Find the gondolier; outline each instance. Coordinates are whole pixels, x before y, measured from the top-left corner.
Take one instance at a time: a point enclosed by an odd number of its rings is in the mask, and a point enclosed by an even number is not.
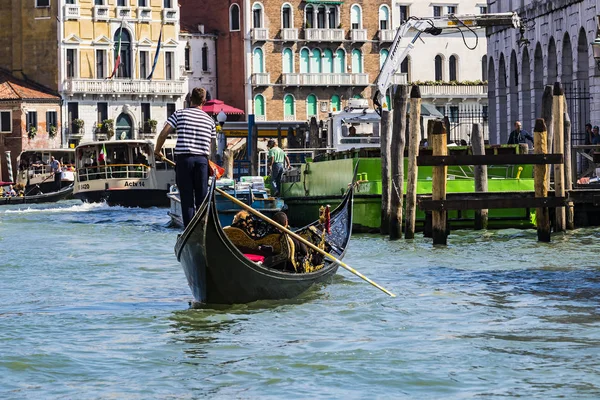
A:
[[[58,192],[61,188],[61,183],[62,173],[60,161],[56,160],[54,156],[53,157],[52,155],[50,164],[51,170],[54,175],[54,180],[56,189]]]
[[[169,117],[165,126],[158,137],[155,148],[155,153],[160,159],[164,158],[161,149],[168,135],[177,130],[177,141],[175,149],[176,167],[176,181],[180,195],[183,221],[185,228],[194,216],[195,210],[199,208],[208,192],[209,160],[216,136],[216,126],[214,120],[201,109],[206,100],[206,90],[202,88],[194,88],[191,94],[189,108],[178,110]]]

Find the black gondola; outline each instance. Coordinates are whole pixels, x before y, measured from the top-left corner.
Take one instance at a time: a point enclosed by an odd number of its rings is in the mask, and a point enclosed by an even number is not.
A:
[[[288,272],[266,266],[249,260],[228,237],[219,222],[214,191],[211,186],[207,198],[175,245],[175,254],[182,265],[196,302],[212,304],[230,304],[247,303],[259,300],[286,299],[298,296],[315,283],[325,281],[335,274],[338,268],[337,264],[325,258],[322,268],[312,272]],[[333,256],[340,259],[344,256],[345,250],[351,235],[352,219],[353,185],[351,185],[339,206],[331,212],[329,233],[325,233],[325,243],[327,251]],[[321,222],[317,221],[294,232],[300,236],[323,235]]]
[[[0,197],[0,205],[17,204],[27,204],[40,203],[55,202],[69,198],[73,192],[74,185],[70,183],[70,185],[63,188],[58,191],[52,192],[33,195],[24,196],[4,197]]]

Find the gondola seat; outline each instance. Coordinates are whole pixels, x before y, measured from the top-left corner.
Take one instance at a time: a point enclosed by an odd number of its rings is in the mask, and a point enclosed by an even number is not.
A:
[[[229,226],[222,229],[228,238],[242,253],[250,255],[260,255],[265,257],[263,264],[268,267],[274,267],[291,262],[295,267],[295,261],[293,256],[294,252],[294,245],[285,234],[279,233],[272,233],[258,239],[253,239],[243,230],[237,227]],[[246,257],[251,259],[255,257]]]

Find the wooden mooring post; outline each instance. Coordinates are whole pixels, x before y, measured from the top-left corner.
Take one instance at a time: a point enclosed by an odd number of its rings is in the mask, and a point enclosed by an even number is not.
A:
[[[391,160],[390,201],[390,219],[389,234],[390,240],[400,239],[402,235],[403,204],[404,190],[404,158],[407,105],[407,85],[399,85],[394,95],[393,120],[393,128],[391,138]]]
[[[549,207],[538,207],[536,210],[536,222],[538,237],[538,241],[546,242],[550,242],[550,226]],[[548,181],[547,177],[549,169],[549,165],[535,165],[534,170],[535,197],[548,197]],[[548,150],[546,125],[543,118],[541,118],[536,120],[534,131],[534,154],[546,154]]]
[[[547,153],[552,153],[553,149],[552,145],[553,131],[553,86],[549,85],[546,85],[542,97],[542,103],[541,108],[542,120],[544,118],[547,135]],[[547,180],[547,185],[549,188],[550,182],[550,173],[548,173],[546,178]]]
[[[564,102],[564,162],[565,190],[570,192],[573,188],[573,170],[576,170],[576,160],[575,165],[573,164],[571,144],[571,138],[572,134],[571,121],[566,100],[566,96],[563,96]],[[566,205],[566,227],[569,231],[575,229],[574,216],[574,205],[573,201],[568,201]]]
[[[438,244],[447,245],[447,231],[446,220],[447,210],[432,210],[432,236],[434,245]],[[448,155],[447,144],[447,135],[443,120],[435,120],[433,126],[431,140],[433,151],[433,156],[444,156]],[[432,168],[432,200],[437,201],[446,200],[446,190],[447,166],[436,166]]]
[[[472,143],[472,150],[474,155],[485,155],[485,147],[483,133],[480,124],[474,123],[472,127],[472,133],[471,137]],[[474,168],[475,192],[482,193],[488,192],[487,165],[476,165]],[[475,230],[487,229],[488,221],[488,209],[479,209],[475,211]]]
[[[381,114],[381,140],[380,144],[381,164],[381,180],[382,184],[381,205],[381,210],[380,233],[386,236],[389,232],[390,210],[390,164],[391,158],[390,154],[391,148],[390,144],[391,140],[391,114],[388,110],[382,109]]]
[[[414,239],[415,235],[416,205],[418,169],[417,163],[417,159],[420,143],[421,123],[420,119],[421,97],[419,86],[413,85],[411,89],[410,98],[410,105],[408,151],[407,191],[406,198],[406,212],[405,235],[405,239]]]
[[[554,147],[554,153],[559,154],[564,154],[564,92],[560,83],[556,82],[554,85],[553,96],[553,115]],[[558,163],[554,165],[554,185],[556,197],[565,197],[564,168],[564,163]],[[555,232],[561,232],[566,230],[566,219],[565,206],[555,208]]]

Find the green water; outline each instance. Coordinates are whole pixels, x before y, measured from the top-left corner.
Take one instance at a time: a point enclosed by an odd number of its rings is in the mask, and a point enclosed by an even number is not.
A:
[[[600,263],[598,256],[600,229],[583,229],[554,237],[553,244],[537,244],[535,231],[508,230],[483,232],[454,231],[449,238],[449,246],[434,248],[428,239],[390,242],[378,236],[357,235],[352,238],[345,261],[399,296],[392,299],[342,269],[329,285],[317,287],[295,300],[195,310],[188,307],[191,296],[184,274],[173,254],[176,231],[167,228],[167,209],[127,209],[68,202],[49,205],[1,207],[0,215],[0,399],[115,399],[278,398],[378,399],[553,398],[600,398]]]

